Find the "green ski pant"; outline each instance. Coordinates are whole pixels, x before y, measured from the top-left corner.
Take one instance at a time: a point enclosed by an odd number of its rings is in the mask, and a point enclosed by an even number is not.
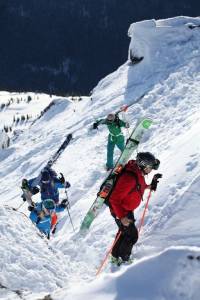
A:
[[[107,162],[106,164],[107,168],[113,168],[114,164],[113,161],[113,157],[115,145],[121,150],[121,152],[123,151],[125,147],[125,142],[124,137],[123,135],[115,136],[117,137],[113,136],[112,137],[109,133],[107,147]]]

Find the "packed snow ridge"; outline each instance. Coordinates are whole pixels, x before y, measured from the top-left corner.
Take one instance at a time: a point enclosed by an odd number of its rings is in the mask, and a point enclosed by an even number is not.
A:
[[[200,145],[199,141],[200,127],[200,47],[200,18],[178,17],[170,19],[156,21],[152,20],[135,23],[130,26],[129,33],[131,40],[128,52],[140,57],[144,57],[140,63],[134,65],[128,60],[113,73],[102,79],[94,89],[91,97],[82,97],[80,101],[72,101],[68,98],[51,98],[47,95],[41,95],[41,99],[28,102],[12,103],[7,107],[0,110],[1,129],[13,119],[14,114],[22,109],[28,114],[35,111],[34,118],[24,124],[15,138],[9,131],[10,147],[0,150],[1,203],[0,208],[0,300],[30,299],[77,300],[85,298],[109,300],[166,300],[177,299],[198,300],[200,293],[200,247],[199,228],[200,194],[199,190],[200,180]],[[119,109],[124,104],[132,104],[126,113],[120,116],[130,122],[132,129],[139,118],[146,116],[153,118],[154,124],[145,136],[139,146],[139,151],[151,151],[161,162],[159,172],[163,174],[156,192],[152,195],[142,231],[133,253],[135,261],[132,265],[113,270],[108,262],[99,277],[94,276],[114,238],[117,228],[106,206],[92,225],[87,235],[81,237],[78,232],[82,220],[91,205],[106,174],[105,168],[107,129],[101,125],[98,131],[92,130],[92,124],[95,120]],[[73,139],[56,163],[55,168],[58,173],[62,172],[71,184],[69,195],[71,206],[70,213],[72,217],[76,233],[73,232],[67,212],[60,214],[58,229],[54,237],[48,241],[42,237],[28,217],[29,213],[26,202],[16,211],[11,208],[17,208],[22,204],[20,187],[22,178],[30,178],[36,176],[62,143],[68,133],[73,133]],[[138,225],[145,205],[145,201],[135,213]],[[50,104],[53,99],[55,103],[38,118],[41,112]],[[119,155],[119,151],[115,151],[115,160]],[[36,194],[34,201],[39,200]],[[136,100],[145,93],[143,98]],[[0,94],[5,96],[5,91]],[[148,180],[152,179],[153,173]],[[7,94],[9,98],[13,95]]]

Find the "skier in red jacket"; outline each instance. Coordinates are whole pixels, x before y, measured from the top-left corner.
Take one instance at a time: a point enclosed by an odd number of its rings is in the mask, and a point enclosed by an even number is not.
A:
[[[135,223],[134,215],[133,211],[139,206],[142,200],[145,189],[149,188],[150,189],[155,191],[157,187],[158,180],[161,176],[161,174],[155,174],[150,185],[147,185],[145,181],[145,175],[148,175],[153,169],[157,170],[159,166],[160,161],[154,157],[155,156],[148,152],[141,152],[137,154],[136,160],[130,160],[125,167],[121,174],[120,174],[116,184],[109,198],[110,207],[111,213],[115,220],[119,228],[116,238],[121,231],[121,234],[119,238],[113,248],[112,253],[111,262],[118,264],[120,264],[123,262],[129,261],[133,245],[137,242],[138,238],[138,232]]]

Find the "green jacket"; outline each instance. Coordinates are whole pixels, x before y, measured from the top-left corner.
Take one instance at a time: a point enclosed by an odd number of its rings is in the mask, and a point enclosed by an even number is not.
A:
[[[121,127],[126,127],[126,123],[123,121],[119,119],[118,119],[111,123],[106,120],[108,119],[101,119],[95,122],[98,124],[99,126],[99,124],[103,124],[107,125],[109,132],[112,136],[117,136],[121,134],[122,134]]]

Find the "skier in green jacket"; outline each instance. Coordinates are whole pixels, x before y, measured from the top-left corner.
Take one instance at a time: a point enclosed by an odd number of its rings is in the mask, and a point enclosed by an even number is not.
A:
[[[109,131],[107,147],[107,161],[106,166],[107,170],[111,170],[114,167],[113,158],[114,149],[115,145],[121,150],[121,153],[124,149],[125,145],[125,139],[123,134],[121,130],[122,127],[129,128],[129,123],[127,122],[122,121],[118,116],[118,114],[112,114],[112,113],[107,116],[107,118],[98,120],[93,124],[93,129],[98,129],[99,124],[103,124],[107,125]]]

